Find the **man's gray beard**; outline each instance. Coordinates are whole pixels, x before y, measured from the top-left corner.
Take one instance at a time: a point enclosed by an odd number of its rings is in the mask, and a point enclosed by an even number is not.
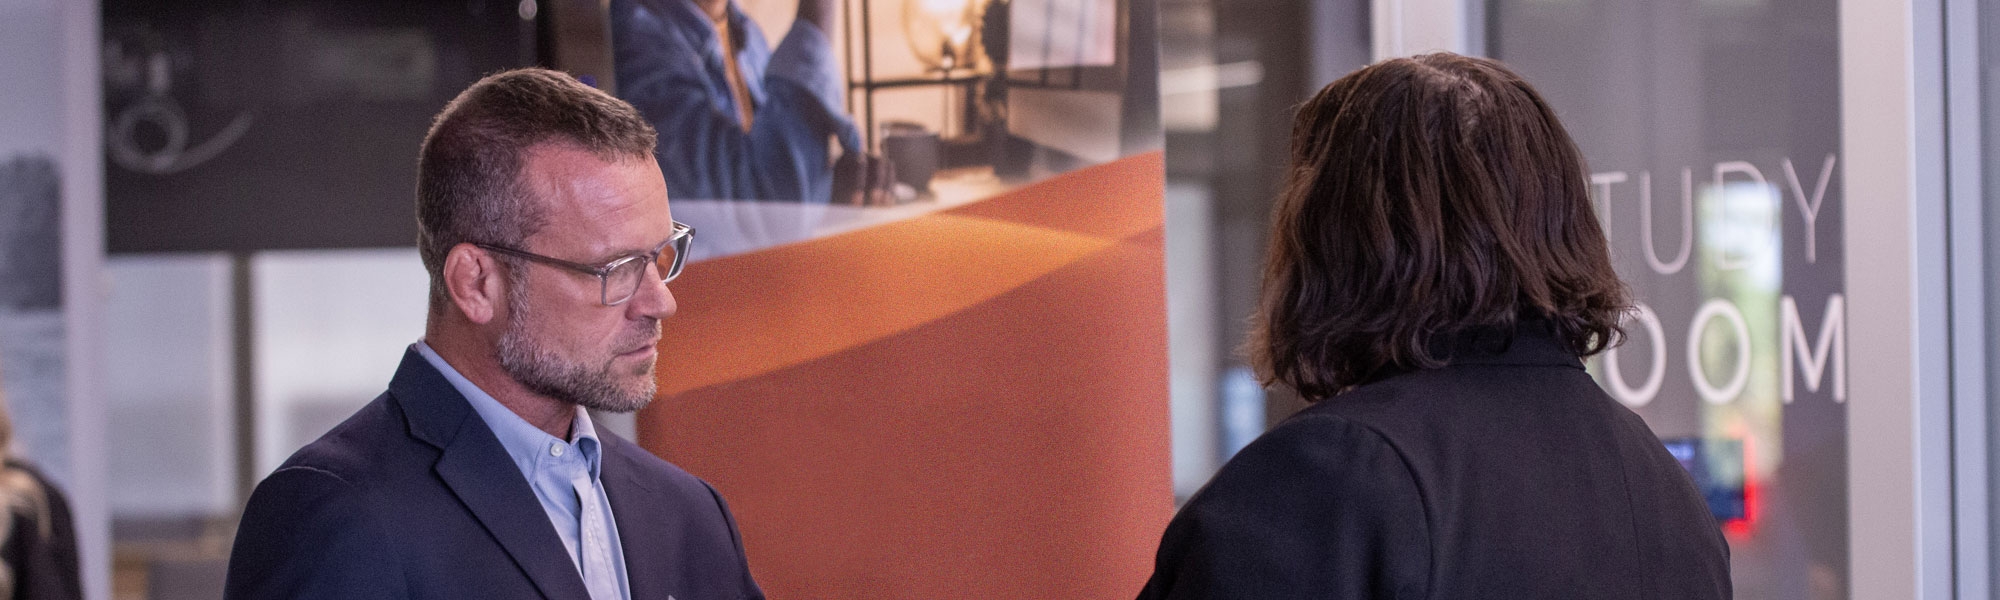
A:
[[[609,361],[594,369],[586,365],[569,362],[530,338],[524,325],[529,316],[523,285],[510,285],[509,302],[510,321],[501,337],[497,348],[499,363],[504,372],[531,391],[593,410],[615,413],[630,413],[646,406],[654,396],[658,385],[652,377],[645,377],[643,388],[629,393],[613,383],[619,378],[613,373],[613,363]]]

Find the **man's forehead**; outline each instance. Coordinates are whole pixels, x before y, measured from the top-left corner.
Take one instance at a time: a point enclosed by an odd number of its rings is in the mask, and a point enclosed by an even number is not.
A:
[[[596,170],[634,167],[651,164],[657,170],[657,163],[651,154],[631,155],[621,153],[596,151],[576,142],[556,140],[536,143],[523,150],[521,154],[521,170],[526,173],[559,174],[576,174]]]
[[[672,234],[672,219],[665,185],[658,166],[650,157],[607,157],[573,144],[539,144],[526,156],[523,175],[530,188],[530,201],[539,203],[545,219],[540,233],[572,239],[568,245],[595,253],[614,254],[623,251],[647,251]]]
[[[666,192],[663,178],[656,163],[649,157],[606,156],[573,146],[538,146],[526,154],[522,167],[523,180],[536,188],[537,195],[549,200],[628,202],[636,203],[653,202],[665,203]]]

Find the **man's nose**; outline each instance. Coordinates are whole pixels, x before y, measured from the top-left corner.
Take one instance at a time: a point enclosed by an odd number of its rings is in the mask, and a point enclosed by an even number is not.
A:
[[[629,304],[628,309],[632,318],[647,317],[664,320],[674,315],[677,311],[677,302],[667,284],[660,279],[649,275],[646,281],[642,282]]]

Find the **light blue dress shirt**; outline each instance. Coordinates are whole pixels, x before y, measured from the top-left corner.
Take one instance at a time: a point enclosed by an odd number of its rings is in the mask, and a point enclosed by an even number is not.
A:
[[[601,445],[587,411],[577,406],[569,440],[559,439],[532,425],[465,378],[421,340],[414,344],[415,350],[450,382],[494,433],[530,485],[595,600],[630,600],[629,584],[618,532],[601,480]]]
[[[659,130],[657,157],[672,198],[700,200],[764,200],[827,203],[832,194],[829,140],[837,141],[845,152],[863,152],[860,133],[844,109],[845,86],[828,33],[803,20],[796,20],[775,51],[770,47],[758,25],[731,0],[725,16],[739,38],[734,57],[754,108],[749,131],[745,132],[714,23],[694,2],[683,0],[612,0],[609,5],[618,95],[635,106]]]

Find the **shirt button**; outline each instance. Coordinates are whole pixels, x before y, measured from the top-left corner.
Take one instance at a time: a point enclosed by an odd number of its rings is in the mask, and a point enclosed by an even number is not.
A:
[[[551,444],[550,450],[551,456],[560,457],[564,455],[564,446],[560,444]]]

